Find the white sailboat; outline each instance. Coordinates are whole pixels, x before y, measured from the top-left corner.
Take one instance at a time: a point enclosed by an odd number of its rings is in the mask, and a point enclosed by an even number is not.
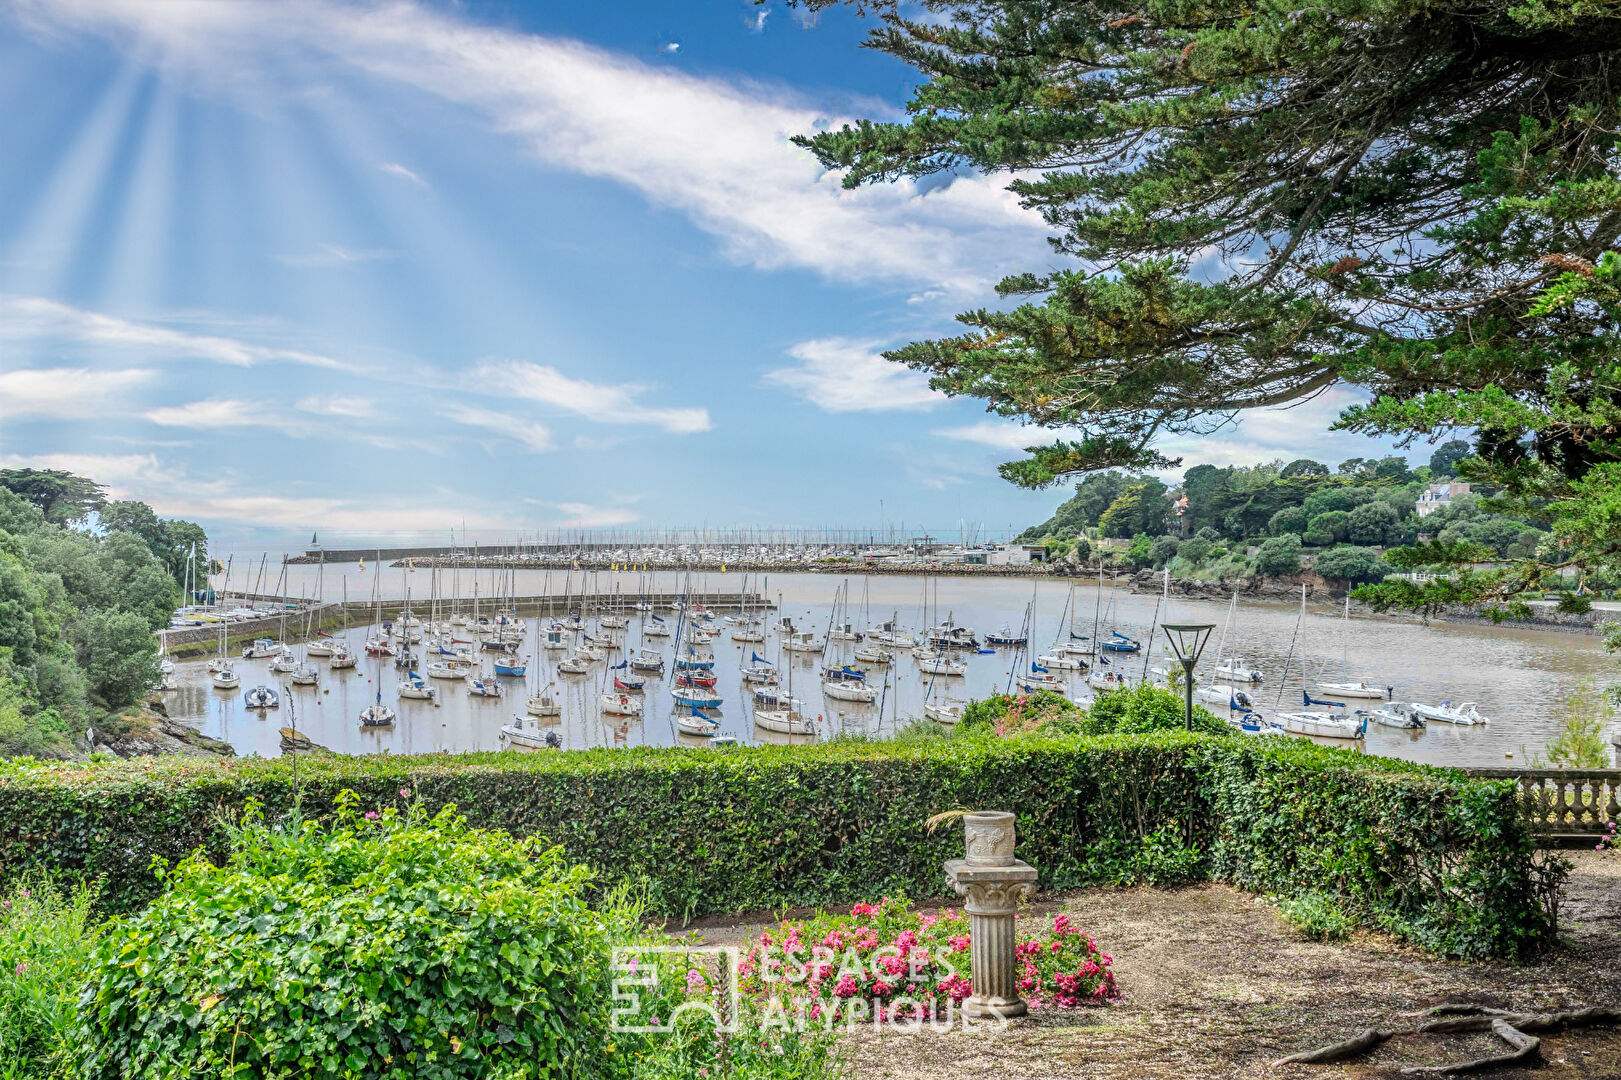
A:
[[[1367,718],[1316,712],[1283,712],[1274,715],[1273,721],[1285,731],[1295,735],[1344,740],[1359,740],[1366,734]]]

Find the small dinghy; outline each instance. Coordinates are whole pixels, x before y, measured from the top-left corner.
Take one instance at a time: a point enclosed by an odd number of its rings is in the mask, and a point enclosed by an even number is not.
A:
[[[243,699],[247,708],[258,711],[262,711],[279,707],[279,696],[275,690],[263,685],[258,685],[247,691]]]
[[[1415,702],[1411,706],[1415,714],[1428,721],[1436,721],[1464,726],[1469,726],[1489,723],[1489,719],[1479,713],[1475,702],[1465,702],[1454,708],[1449,700],[1436,705],[1431,705]]]

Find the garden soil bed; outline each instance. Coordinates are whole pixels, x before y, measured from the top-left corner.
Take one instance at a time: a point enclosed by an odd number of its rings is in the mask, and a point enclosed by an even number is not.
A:
[[[1284,1080],[1397,1076],[1402,1066],[1463,1060],[1503,1049],[1487,1035],[1397,1038],[1355,1064],[1272,1066],[1282,1056],[1347,1038],[1368,1027],[1400,1025],[1397,1015],[1449,1001],[1528,1010],[1621,1004],[1621,855],[1578,851],[1562,910],[1562,946],[1550,956],[1527,964],[1447,962],[1378,935],[1360,934],[1343,943],[1304,941],[1266,902],[1221,884],[1178,889],[1089,890],[1032,904],[1027,918],[1033,926],[1064,910],[1111,954],[1123,999],[1110,1007],[1078,1010],[1041,1009],[1003,1030],[899,1033],[860,1029],[840,1040],[852,1080],[896,1080],[915,1077],[1064,1078],[1280,1077]],[[1490,1071],[1492,1078],[1621,1078],[1621,1028],[1550,1034],[1543,1039],[1541,1068]],[[752,922],[700,927],[701,935],[713,943],[739,943],[770,924]]]

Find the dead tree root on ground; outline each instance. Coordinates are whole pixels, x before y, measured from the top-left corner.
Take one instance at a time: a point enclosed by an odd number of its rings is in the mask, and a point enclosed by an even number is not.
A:
[[[1440,1076],[1482,1071],[1523,1063],[1538,1056],[1540,1040],[1533,1032],[1551,1032],[1576,1027],[1610,1026],[1621,1024],[1621,1010],[1594,1007],[1543,1013],[1523,1013],[1462,1004],[1444,1004],[1415,1015],[1430,1018],[1410,1026],[1387,1029],[1370,1028],[1347,1040],[1280,1059],[1274,1065],[1327,1063],[1345,1060],[1369,1052],[1394,1037],[1407,1035],[1491,1032],[1508,1045],[1511,1052],[1445,1065],[1405,1067],[1401,1071],[1404,1075]]]

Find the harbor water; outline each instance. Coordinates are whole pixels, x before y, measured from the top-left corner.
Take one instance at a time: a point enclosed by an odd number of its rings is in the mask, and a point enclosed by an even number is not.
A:
[[[786,653],[773,627],[782,615],[824,641],[839,586],[849,589],[847,611],[838,618],[862,630],[893,617],[914,635],[949,618],[983,636],[1005,625],[1018,632],[1032,600],[1036,612],[1029,651],[1037,656],[1058,640],[1118,631],[1145,644],[1143,653],[1112,656],[1113,666],[1134,678],[1171,662],[1157,623],[1214,623],[1200,670],[1212,682],[1218,658],[1241,657],[1267,675],[1250,693],[1262,715],[1301,709],[1301,691],[1328,680],[1390,686],[1396,701],[1475,703],[1489,725],[1462,728],[1435,722],[1415,732],[1371,726],[1361,748],[1372,753],[1456,766],[1526,765],[1556,733],[1568,699],[1585,682],[1613,678],[1614,664],[1593,634],[1439,623],[1344,612],[1333,607],[1265,603],[1224,604],[1136,594],[1086,580],[784,574],[763,579],[735,574],[579,573],[532,571],[443,570],[438,573],[439,610],[472,614],[475,587],[482,615],[493,615],[491,599],[502,587],[521,595],[564,593],[633,606],[639,591],[757,591],[780,608],[767,614],[765,643],[733,642],[717,610],[713,648],[722,707],[708,712],[724,734],[744,743],[806,741],[846,732],[883,736],[922,714],[925,703],[972,699],[1007,690],[1014,676],[1015,649],[957,653],[968,664],[965,677],[929,675],[901,648],[891,666],[867,668],[879,701],[864,705],[823,697],[821,667],[850,661],[852,644],[833,642],[825,653]],[[500,749],[500,728],[523,712],[527,692],[553,681],[564,712],[554,729],[565,747],[705,744],[677,730],[670,669],[676,638],[642,636],[644,614],[629,610],[624,648],[583,676],[557,676],[554,665],[565,653],[542,651],[536,638],[550,620],[526,612],[528,679],[507,679],[503,698],[472,697],[461,681],[435,679],[439,702],[398,698],[399,673],[390,658],[364,657],[362,647],[372,629],[356,624],[340,635],[361,659],[357,668],[334,672],[319,658],[320,685],[300,688],[268,670],[269,659],[235,659],[242,689],[221,692],[210,685],[205,658],[178,663],[179,689],[165,694],[170,715],[234,746],[239,754],[279,755],[279,729],[292,721],[316,743],[347,755]],[[430,571],[367,565],[288,566],[283,594],[355,600],[411,598],[415,613],[429,618]],[[787,736],[758,729],[741,671],[755,653],[782,668],[782,692],[791,691],[818,735]],[[599,706],[617,663],[644,645],[666,657],[666,675],[648,674],[642,717],[606,716]],[[399,714],[392,728],[361,728],[358,715],[379,693]],[[244,692],[261,683],[281,690],[283,705],[261,715],[245,708]],[[1072,697],[1088,698],[1083,675],[1071,679]],[[673,630],[674,613],[660,612]]]

